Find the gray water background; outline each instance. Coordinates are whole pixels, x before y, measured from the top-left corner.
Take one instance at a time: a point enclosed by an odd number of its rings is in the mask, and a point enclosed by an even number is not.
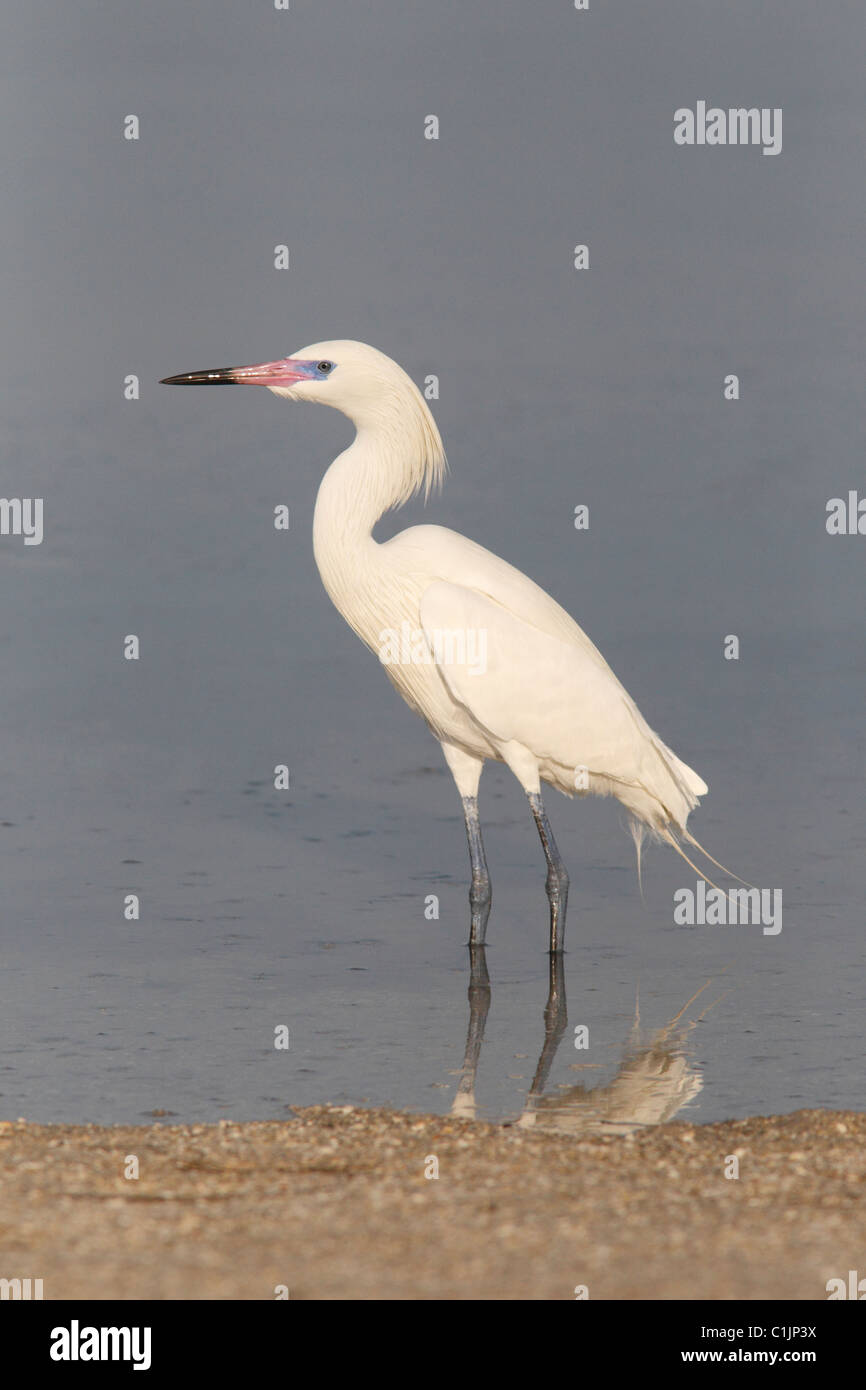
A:
[[[314,566],[309,532],[318,479],[352,432],[340,415],[283,404],[263,391],[172,391],[155,384],[165,374],[272,358],[326,337],[360,337],[442,385],[434,410],[453,466],[443,497],[384,521],[379,536],[426,518],[461,530],[529,572],[580,620],[658,731],[710,784],[693,830],[712,852],[756,885],[784,890],[784,931],[674,925],[672,894],[695,876],[667,849],[647,854],[641,903],[631,846],[614,803],[548,801],[572,883],[566,966],[570,1025],[590,1025],[590,1053],[562,1044],[550,1086],[613,1073],[639,997],[643,1025],[661,1028],[707,979],[710,1008],[690,1040],[705,1086],[687,1112],[695,1120],[863,1103],[864,538],[826,535],[825,501],[863,485],[865,102],[860,4],[662,2],[621,8],[377,1],[358,5],[104,4],[46,5],[3,8],[2,495],[45,497],[45,543],[0,538],[0,1116],[45,1121],[133,1122],[161,1110],[186,1119],[281,1117],[291,1105],[345,1100],[441,1111],[452,1101],[467,1028],[467,860],[457,797],[436,745],[327,601]],[[543,1040],[547,922],[541,851],[519,787],[503,768],[487,767],[481,802],[495,894],[488,953],[493,995],[477,1085],[482,1114],[517,1114]],[[698,101],[784,108],[784,150],[676,148],[672,111]],[[141,921],[124,921],[123,896],[141,893]],[[140,634],[141,661],[123,661],[124,634]],[[722,400],[725,373],[741,376],[740,402]],[[273,791],[273,766],[290,765],[291,792]],[[291,531],[273,531],[273,506],[291,506]],[[273,270],[273,246],[290,244],[291,270]],[[575,243],[589,243],[590,270],[571,269]],[[141,376],[141,400],[123,401],[125,374]],[[140,142],[121,138],[128,112],[141,116]],[[725,634],[741,637],[740,661],[722,659]],[[573,530],[575,504],[590,505],[590,531]],[[441,119],[439,142],[422,139],[428,112]],[[291,1028],[290,1051],[273,1049],[278,1024]],[[424,918],[427,894],[440,895],[439,921]]]

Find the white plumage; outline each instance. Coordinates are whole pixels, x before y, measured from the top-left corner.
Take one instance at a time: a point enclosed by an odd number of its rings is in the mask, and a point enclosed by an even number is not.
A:
[[[415,526],[380,545],[371,535],[376,520],[420,490],[426,495],[442,482],[447,466],[438,429],[418,388],[395,362],[366,344],[339,340],[317,343],[277,362],[172,378],[171,382],[259,382],[287,399],[323,402],[345,413],[357,427],[353,444],[332,463],[320,485],[314,517],[314,554],[327,592],[352,629],[385,663],[385,672],[408,704],[422,716],[441,743],[463,802],[472,862],[472,942],[483,942],[491,897],[475,798],[483,763],[492,758],[508,764],[529,797],[547,859],[552,951],[561,949],[568,882],[540,797],[541,780],[569,795],[587,792],[618,797],[642,834],[643,828],[676,844],[676,835],[690,840],[686,819],[708,787],[654,733],[595,645],[563,608],[523,573],[462,535],[436,525]]]

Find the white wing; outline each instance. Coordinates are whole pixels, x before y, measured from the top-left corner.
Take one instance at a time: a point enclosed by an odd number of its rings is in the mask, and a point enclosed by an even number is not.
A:
[[[565,627],[562,637],[546,632],[475,588],[440,580],[427,585],[421,599],[421,622],[448,690],[497,744],[516,743],[533,754],[544,777],[566,792],[575,791],[577,769],[586,768],[591,776],[590,790],[614,794],[636,814],[653,824],[673,821],[682,827],[697,795],[707,791],[701,779],[676,758],[647,725],[629,696],[584,633],[582,643],[571,639]]]

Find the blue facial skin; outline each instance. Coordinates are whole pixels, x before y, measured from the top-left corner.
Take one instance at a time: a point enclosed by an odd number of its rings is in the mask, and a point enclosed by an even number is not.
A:
[[[299,372],[303,367],[303,378],[313,380],[323,380],[327,378],[336,365],[335,363],[328,363],[328,370],[320,370],[320,366],[318,362],[306,361],[295,361],[293,364],[293,370]]]

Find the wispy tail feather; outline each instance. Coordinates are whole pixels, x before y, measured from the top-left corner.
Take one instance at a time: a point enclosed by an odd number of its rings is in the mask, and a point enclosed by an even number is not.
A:
[[[682,832],[687,841],[694,846],[712,863],[724,873],[735,879],[750,889],[754,889],[756,886],[749,883],[715,859],[696,839],[685,827]]]
[[[714,888],[719,892],[723,892],[706,874],[701,871],[685,853],[671,832],[667,828],[662,832],[662,836],[697,874],[699,878],[703,878]]]
[[[628,824],[630,833],[635,844],[639,887],[641,898],[645,904],[642,880],[642,846],[646,833],[646,826],[636,817],[630,814]]]
[[[700,878],[704,878],[714,889],[723,892],[685,853],[677,837],[687,842],[723,873],[750,888],[754,887],[713,857],[686,827],[689,815],[700,803],[699,798],[708,792],[708,786],[697,773],[674,754],[650,728],[644,724],[644,731],[654,752],[642,764],[640,777],[633,780],[620,779],[609,773],[590,773],[590,788],[598,794],[615,796],[628,812],[628,826],[636,851],[639,886],[643,900],[642,867],[642,845],[647,836],[664,841],[670,845]]]
[[[685,853],[677,837],[681,837],[723,873],[750,888],[754,887],[713,857],[700,843],[687,827],[688,815],[699,803],[699,796],[708,790],[702,779],[656,738],[655,746],[667,777],[667,785],[623,784],[613,787],[614,793],[629,811],[629,829],[636,848],[639,884],[642,898],[641,850],[647,835],[667,842],[696,873],[718,891],[723,892]]]

